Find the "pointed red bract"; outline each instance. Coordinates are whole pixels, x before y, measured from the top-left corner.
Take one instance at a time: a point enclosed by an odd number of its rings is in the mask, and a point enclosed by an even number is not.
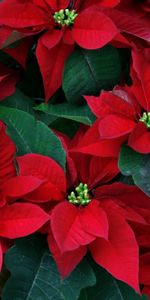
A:
[[[117,6],[115,5],[119,4],[120,0],[100,0],[100,4],[103,6],[110,7],[108,6],[112,7]]]
[[[116,138],[122,136],[122,134],[125,135],[129,133],[135,128],[136,124],[135,122],[129,119],[115,115],[113,115],[109,114],[109,115],[103,118],[100,123],[99,129],[101,138],[107,139],[108,138]]]
[[[47,32],[41,37],[40,41],[46,48],[51,49],[56,46],[58,45],[62,38],[63,34],[64,33],[60,30],[54,30],[51,32]]]
[[[57,245],[55,240],[51,233],[49,233],[48,240],[48,244],[51,252],[56,262],[56,264],[62,278],[68,277],[70,274],[80,262],[86,254],[87,250],[86,246],[82,246],[74,250],[68,252],[62,253]]]
[[[77,171],[78,181],[87,183],[90,190],[96,186],[100,184],[103,184],[109,181],[115,177],[119,172],[118,166],[117,163],[117,159],[112,157],[110,158],[106,157],[94,157],[85,155],[80,153],[80,152],[75,154],[71,152],[72,153],[69,152],[75,164],[75,166],[79,166],[81,167],[77,167]]]
[[[2,185],[2,189],[5,195],[10,198],[15,199],[22,197],[38,188],[39,186],[45,182],[46,181],[30,176],[16,176],[8,180]]]
[[[150,24],[149,16],[142,17],[144,16],[142,15],[140,10],[136,11],[135,7],[137,7],[137,3],[135,6],[134,4],[134,9],[130,9],[129,5],[128,8],[124,10],[124,9],[120,8],[122,7],[113,9],[111,8],[107,8],[104,10],[106,15],[110,17],[120,32],[123,33],[131,35],[133,40],[134,40],[134,37],[137,37],[149,42],[150,40],[150,34],[149,30]]]
[[[52,200],[58,200],[58,201],[62,200],[66,191],[66,181],[64,172],[62,168],[52,159],[48,157],[37,154],[27,154],[27,155],[20,157],[17,158],[19,169],[20,174],[25,179],[28,185],[28,181],[30,187],[30,177],[32,181],[33,179],[33,184],[35,184],[32,189],[32,184],[30,190],[28,190],[28,195],[25,196],[25,199],[36,202],[44,202]],[[16,180],[16,186],[17,184],[17,178]]]
[[[104,157],[118,157],[121,145],[126,141],[126,136],[122,136],[117,139],[105,139],[101,138],[99,129],[100,121],[98,118],[88,130],[87,130],[82,138],[78,144],[70,150],[73,154],[74,153],[78,152],[97,156]]]
[[[132,51],[133,63],[133,68],[136,72],[136,74],[132,73],[132,76],[133,80],[137,81],[137,85],[139,85],[143,93],[142,102],[140,102],[141,106],[147,111],[149,111],[150,109],[150,58],[149,60],[150,54],[150,49],[148,48],[146,48],[139,51],[138,50],[134,50]],[[136,96],[139,97],[139,90],[138,88]],[[138,80],[136,77],[137,74]],[[133,91],[136,93],[136,90]]]
[[[49,220],[49,215],[44,212],[41,208],[33,204],[23,203],[16,203],[11,205],[7,205],[0,209],[0,236],[6,237],[9,238],[16,238],[25,236],[33,233],[38,230],[41,226]]]
[[[136,151],[144,154],[149,153],[150,153],[150,134],[147,129],[145,125],[142,122],[138,124],[132,132],[130,136],[129,137],[128,141],[128,145]]]
[[[102,47],[112,40],[117,33],[118,33],[117,29],[113,23],[106,15],[102,13],[97,11],[87,10],[87,11],[82,13],[76,18],[72,32],[74,40],[75,40],[77,44],[83,48],[90,49],[97,49]]]
[[[107,239],[108,233],[108,227],[107,218],[104,211],[100,208],[98,202],[93,200],[87,207],[79,207],[79,208],[75,206],[70,203],[64,202],[56,206],[51,215],[51,223],[52,231],[59,247],[60,251],[63,252],[71,251],[80,247],[88,244],[95,239],[96,235],[97,236],[103,237]]]
[[[138,246],[134,235],[129,225],[117,214],[112,211],[107,212],[109,223],[109,240],[107,241],[103,239],[96,239],[90,246],[90,250],[95,261],[109,272],[118,279],[125,282],[131,286],[139,293],[138,276]]]
[[[54,94],[61,85],[62,81],[62,73],[64,66],[64,64],[67,58],[73,49],[72,46],[61,43],[51,49],[46,48],[42,43],[40,40],[39,40],[36,52],[36,54],[40,68],[42,74],[43,80],[46,96],[46,101],[48,101],[50,97]]]
[[[149,199],[147,195],[142,192],[137,186],[129,185],[119,182],[115,182],[107,185],[100,186],[94,190],[94,197],[97,199],[103,198],[107,198],[109,199],[113,197],[114,199],[115,197],[115,202],[117,201],[118,204],[122,203],[128,207],[134,208],[135,210],[135,207],[144,208],[150,210],[150,202],[147,200]]]
[[[4,2],[0,4],[0,21],[2,25],[5,25],[14,28],[24,28],[34,26],[43,26],[43,30],[45,25],[49,23],[49,19],[47,15],[37,6],[33,4],[28,2],[26,3],[17,3],[17,0],[15,4],[11,3],[8,5]]]
[[[7,180],[12,177],[16,175],[16,171],[15,168],[14,163],[16,148],[13,142],[10,138],[6,133],[6,126],[0,121],[0,161],[0,186]]]

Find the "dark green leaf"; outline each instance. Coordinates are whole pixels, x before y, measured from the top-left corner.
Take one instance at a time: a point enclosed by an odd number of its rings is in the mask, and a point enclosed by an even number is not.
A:
[[[35,98],[39,98],[39,97],[44,99],[44,94],[43,83],[41,75],[38,64],[36,58],[34,54],[31,49],[27,66],[23,73],[22,80],[19,82],[18,87],[26,94],[30,97]]]
[[[18,63],[15,59],[10,56],[5,52],[2,50],[0,50],[0,62],[1,62],[5,65],[9,67],[14,67],[17,68],[15,67],[19,64]]]
[[[44,123],[40,121],[36,121],[34,117],[26,112],[20,110],[2,106],[0,106],[0,119],[4,121],[8,125],[7,131],[10,136],[13,140],[17,147],[18,155],[22,155],[28,153],[38,153],[47,156],[51,157],[55,160],[65,169],[66,154],[59,139]]]
[[[134,181],[133,180],[132,176],[125,176],[121,174],[117,177],[117,180],[115,177],[114,181],[121,182],[128,185],[135,185]]]
[[[89,299],[88,296],[86,289],[83,289],[80,294],[79,300],[88,300]]]
[[[0,300],[1,298],[2,291],[4,287],[4,286],[10,275],[9,271],[7,270],[5,266],[4,265],[0,273]]]
[[[92,269],[85,259],[81,264],[77,267],[67,279],[63,280],[61,279],[56,267],[55,263],[41,236],[32,236],[30,237],[24,238],[16,241],[16,245],[11,248],[7,253],[5,258],[5,262],[7,267],[11,272],[11,276],[5,286],[4,292],[2,296],[2,300],[77,300],[79,296],[81,289],[87,286],[91,286],[95,284],[96,280],[95,276]]]
[[[49,125],[53,122],[57,120],[57,117],[55,116],[44,113],[41,111],[35,111],[35,118],[40,121],[41,121],[47,125]]]
[[[58,131],[60,131],[67,135],[71,138],[73,138],[78,129],[79,129],[80,125],[80,124],[74,121],[72,121],[68,119],[56,118],[58,119],[51,124],[52,128]]]
[[[103,88],[108,90],[113,88],[113,86],[119,83],[121,75],[121,66],[120,57],[117,50],[111,46],[108,45],[103,48],[96,50],[87,50],[79,48],[74,51],[71,55],[67,61],[65,65],[63,77],[63,89],[66,97],[69,102],[76,102],[76,103],[80,100],[82,95],[98,95]]]
[[[88,289],[87,290],[88,296],[87,300],[148,300],[146,296],[141,297],[131,288],[125,284],[119,281],[114,278],[107,272],[103,269],[97,265],[95,263],[94,270],[96,275],[97,283],[96,285]],[[93,268],[93,263],[92,266]]]
[[[12,95],[6,98],[2,101],[1,100],[0,105],[7,106],[13,108],[14,108],[25,111],[35,116],[36,119],[41,121],[48,125],[52,122],[58,118],[45,113],[44,113],[40,111],[35,111],[33,110],[34,100],[26,95],[18,89],[17,89],[15,93]]]
[[[130,176],[132,176],[133,179],[135,184],[144,192],[149,196],[150,196],[150,171],[149,173],[150,167],[150,154],[141,154],[136,152],[129,147],[125,145],[123,145],[120,154],[119,163],[119,167],[123,175]]]
[[[35,108],[35,110],[39,110],[48,114],[59,117],[76,121],[87,125],[91,125],[95,119],[95,118],[89,107],[86,104],[80,105],[68,103],[63,103],[55,105],[51,104],[46,104],[42,103]]]
[[[129,86],[130,84],[131,86],[132,82],[130,75],[130,69],[131,57],[131,53],[130,49],[126,48],[119,48],[118,51],[120,56],[122,67],[122,75],[125,81]]]
[[[4,106],[8,106],[9,107],[14,108],[25,111],[33,115],[34,114],[34,110],[32,108],[33,104],[33,100],[32,99],[28,97],[24,94],[23,94],[18,88],[15,93],[12,95],[8,97],[4,100],[0,102],[0,105]]]

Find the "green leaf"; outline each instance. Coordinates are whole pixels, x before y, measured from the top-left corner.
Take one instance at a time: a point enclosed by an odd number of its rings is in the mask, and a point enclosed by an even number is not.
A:
[[[1,298],[2,291],[4,287],[4,286],[10,275],[9,271],[8,271],[4,265],[3,265],[2,269],[0,273],[0,300]]]
[[[88,125],[92,125],[92,124],[95,119],[95,118],[89,107],[86,104],[80,105],[68,103],[54,104],[56,105],[50,104],[46,104],[42,103],[35,108],[35,110],[39,110],[48,114],[59,117],[71,120],[82,123]]]
[[[97,283],[96,285],[92,287],[87,289],[87,292],[88,296],[87,300],[148,300],[146,296],[141,297],[131,288],[122,282],[117,280],[114,278],[107,272],[99,266],[95,264],[94,269],[96,275]],[[93,263],[92,266],[93,268]]]
[[[132,176],[134,182],[143,192],[149,196],[150,196],[150,171],[149,173],[150,167],[150,154],[141,154],[137,152],[136,152],[129,147],[125,145],[123,145],[121,149],[119,160],[119,167],[122,174],[128,176]]]
[[[12,57],[8,54],[2,50],[0,48],[0,62],[1,62],[5,65],[11,68],[12,67],[16,68],[17,65],[18,67],[18,62]]]
[[[34,236],[36,235],[17,240],[15,245],[8,251],[5,258],[5,262],[7,267],[11,272],[11,276],[7,283],[6,283],[2,297],[2,300],[71,300],[77,300],[79,296],[81,289],[87,286],[91,286],[95,284],[96,280],[93,270],[85,259],[82,262],[72,273],[67,279],[63,280],[61,279],[56,267],[55,263],[49,251],[46,246],[42,236]]]
[[[58,117],[51,115],[47,114],[41,111],[35,111],[35,118],[40,121],[41,121],[47,125],[49,125],[58,119],[56,118]]]
[[[108,90],[113,88],[113,86],[119,83],[121,75],[121,63],[119,54],[117,50],[111,46],[108,45],[100,49],[94,50],[86,50],[81,48],[77,48],[70,56],[67,61],[65,65],[63,76],[63,89],[66,97],[69,102],[78,102],[82,99],[81,96],[84,95],[98,95],[103,88]]]
[[[32,107],[33,105],[33,100],[24,94],[18,89],[17,89],[15,93],[12,95],[8,97],[4,100],[0,102],[0,105],[4,106],[8,106],[9,107],[14,108],[25,111],[33,115],[34,115],[34,111]]]
[[[44,92],[42,78],[39,68],[39,66],[37,62],[33,48],[35,47],[33,46],[32,50],[31,47],[29,53],[28,58],[28,62],[27,67],[23,72],[22,80],[20,82],[19,80],[18,86],[22,91],[30,97],[35,98],[43,98],[44,101]]]
[[[14,94],[10,96],[5,98],[4,100],[0,102],[0,105],[9,107],[14,108],[25,111],[35,116],[36,119],[41,121],[48,125],[55,121],[57,117],[53,116],[49,116],[51,115],[44,113],[40,111],[35,111],[33,110],[34,100],[26,95],[21,91],[18,88]]]
[[[114,179],[114,183],[115,181],[120,182],[121,182],[128,185],[135,185],[135,184],[133,180],[132,176],[125,176],[121,174],[116,178]]]
[[[54,134],[50,128],[40,121],[36,121],[34,117],[28,113],[20,110],[8,107],[0,106],[0,119],[4,121],[8,125],[7,131],[9,135],[17,146],[18,155],[22,155],[28,153],[38,153],[52,158],[55,160],[65,169],[66,155],[61,143],[60,139]]]
[[[89,299],[88,296],[86,289],[83,289],[80,294],[79,300],[88,300]]]
[[[67,135],[72,139],[76,133],[80,126],[80,123],[77,123],[77,122],[66,119],[59,118],[51,124],[52,128],[58,131],[60,131]]]

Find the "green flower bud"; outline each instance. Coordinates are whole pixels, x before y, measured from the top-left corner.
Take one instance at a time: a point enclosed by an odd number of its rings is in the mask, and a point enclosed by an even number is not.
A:
[[[80,183],[75,189],[76,193],[72,191],[70,195],[68,197],[69,202],[75,205],[82,206],[86,206],[89,202],[90,204],[91,199],[90,199],[88,191],[88,187],[87,184]]]
[[[74,21],[78,14],[75,13],[75,10],[71,10],[71,11],[68,9],[61,9],[60,11],[56,12],[55,13],[53,17],[56,23],[62,26],[63,28],[65,25],[68,26],[73,25]]]
[[[143,114],[141,118],[140,117],[139,121],[144,122],[144,123],[149,130],[150,126],[150,112],[146,113],[147,112],[143,112]]]

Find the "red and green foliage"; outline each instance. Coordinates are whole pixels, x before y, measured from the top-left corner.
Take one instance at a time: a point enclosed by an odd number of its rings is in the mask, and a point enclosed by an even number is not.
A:
[[[63,300],[141,300],[150,300],[150,177],[149,173],[150,163],[150,0],[144,0],[38,0],[1,0],[0,5],[0,272],[0,300],[48,300],[52,299]]]

